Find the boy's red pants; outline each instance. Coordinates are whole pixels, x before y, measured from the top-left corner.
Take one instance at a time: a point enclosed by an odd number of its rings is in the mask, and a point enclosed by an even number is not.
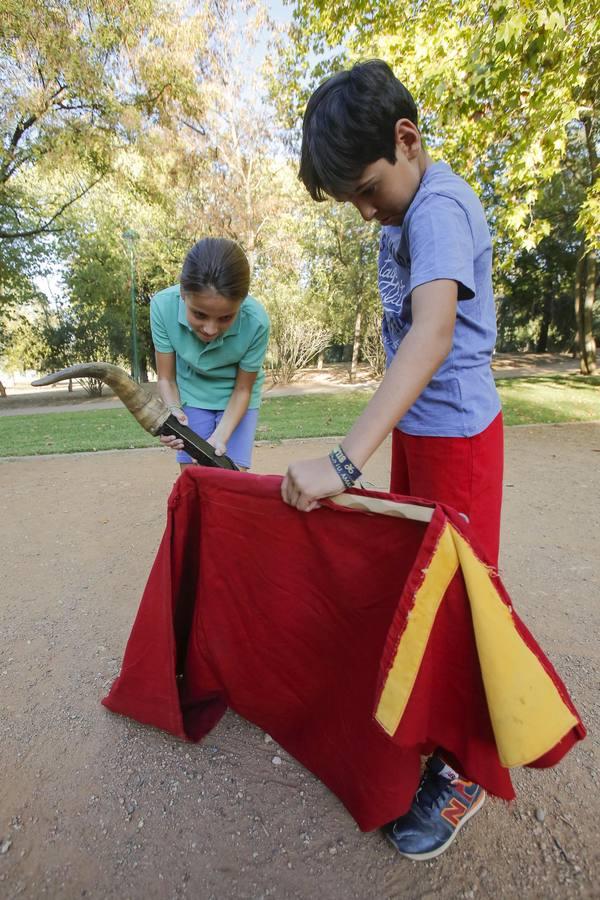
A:
[[[390,492],[430,500],[450,506],[468,517],[476,541],[490,564],[498,566],[503,468],[503,422],[501,412],[489,426],[478,435],[466,438],[415,436],[406,434],[395,428],[393,434]]]

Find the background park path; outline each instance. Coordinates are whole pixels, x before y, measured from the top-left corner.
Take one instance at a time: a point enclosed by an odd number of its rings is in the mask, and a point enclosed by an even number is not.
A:
[[[0,599],[0,660],[2,776],[0,783],[0,897],[5,898],[91,898],[95,900],[256,900],[260,898],[346,900],[432,900],[597,898],[600,879],[599,605],[598,502],[600,495],[600,424],[508,428],[501,572],[517,609],[563,677],[590,733],[556,769],[515,771],[518,800],[510,805],[490,800],[444,857],[424,864],[398,858],[378,833],[362,834],[333,795],[259,730],[230,712],[203,742],[191,745],[107,712],[100,704],[118,670],[135,612],[164,527],[166,500],[177,471],[172,453],[158,448],[0,461],[0,543],[3,548]],[[281,473],[291,459],[325,453],[335,441],[321,439],[257,447],[255,471]],[[376,485],[386,486],[389,446],[385,444],[371,460],[364,477]]]
[[[0,399],[0,415],[15,415],[69,411],[118,408],[119,402],[108,388],[104,389],[103,396],[99,398],[89,398],[81,387],[75,386],[72,392],[68,391],[66,382],[45,388],[7,388],[8,397]],[[272,384],[266,380],[264,397],[291,396],[312,393],[340,393],[362,389],[375,389],[379,381],[372,378],[367,367],[360,366],[355,383],[348,383],[348,367],[345,363],[320,368],[306,368],[293,383],[285,385]],[[576,374],[580,373],[578,360],[566,354],[552,353],[536,354],[532,353],[522,354],[498,354],[494,357],[493,370],[496,378]]]

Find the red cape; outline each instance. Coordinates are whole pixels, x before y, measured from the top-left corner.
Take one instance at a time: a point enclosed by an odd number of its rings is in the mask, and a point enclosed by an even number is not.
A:
[[[331,503],[307,515],[281,502],[279,477],[189,467],[177,482],[169,500],[167,526],[130,636],[120,674],[104,702],[108,708],[190,740],[199,741],[219,720],[228,706],[263,729],[335,792],[363,830],[373,830],[407,811],[419,781],[421,756],[441,746],[466,776],[505,800],[514,796],[508,767],[515,765],[553,766],[586,732],[561,680],[515,613],[497,574],[482,563],[462,518],[452,510],[414,499],[364,491],[346,492],[340,502],[370,507],[356,511]]]

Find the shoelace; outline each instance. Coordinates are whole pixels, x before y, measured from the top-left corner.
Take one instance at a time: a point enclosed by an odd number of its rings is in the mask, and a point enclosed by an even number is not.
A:
[[[427,769],[422,778],[419,787],[415,796],[415,801],[418,806],[422,808],[432,808],[435,804],[439,803],[440,799],[451,787],[452,781]]]

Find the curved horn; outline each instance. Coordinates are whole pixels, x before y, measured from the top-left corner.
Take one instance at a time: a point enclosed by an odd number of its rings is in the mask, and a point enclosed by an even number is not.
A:
[[[76,379],[85,377],[97,379],[109,385],[144,429],[154,435],[159,433],[163,424],[170,415],[169,410],[160,397],[154,395],[149,389],[138,384],[123,370],[117,366],[104,362],[94,362],[75,365],[51,374],[32,382],[32,386],[42,386],[55,383],[67,379]]]

